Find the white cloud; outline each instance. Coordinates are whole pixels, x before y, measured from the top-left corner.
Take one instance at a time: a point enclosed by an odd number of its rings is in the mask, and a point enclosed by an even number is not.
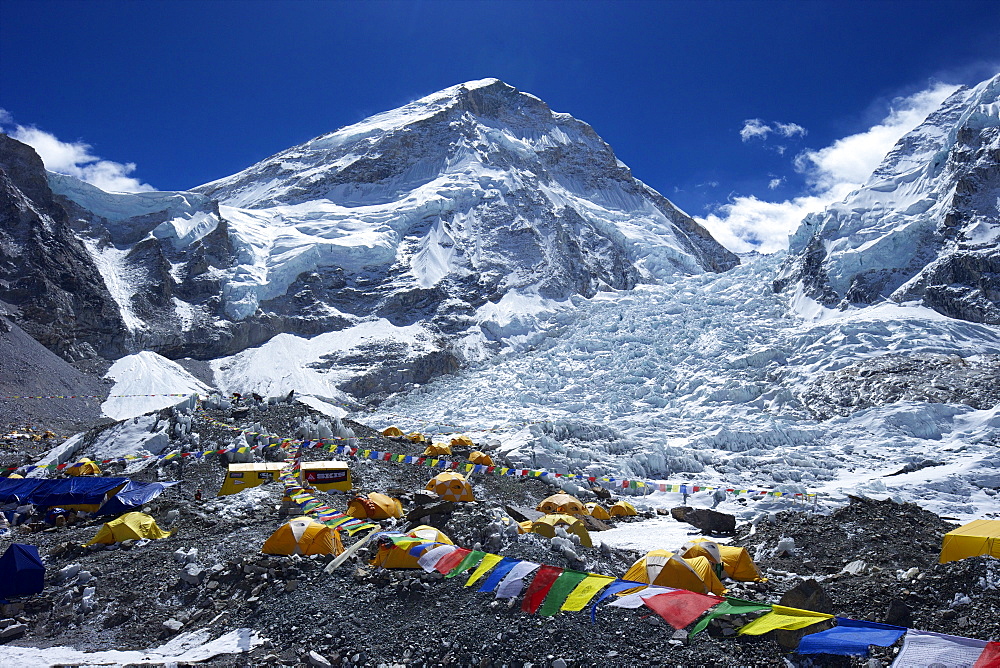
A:
[[[918,125],[951,94],[956,90],[958,86],[938,83],[930,88],[903,99],[897,99],[885,120],[864,132],[839,139],[829,146],[818,150],[804,152],[797,156],[795,164],[797,170],[805,174],[810,185],[817,191],[832,192],[838,200],[859,185],[864,183],[895,143],[905,134]]]
[[[803,127],[795,123],[788,123],[774,122],[774,131],[785,137],[804,136],[807,134],[807,130]]]
[[[758,137],[765,141],[769,134],[773,133],[787,138],[791,138],[797,136],[806,136],[807,130],[802,126],[795,123],[788,123],[776,122],[769,124],[760,119],[748,119],[744,121],[744,125],[740,131],[740,136],[743,142],[747,142]],[[780,147],[782,154],[785,147]]]
[[[15,139],[31,146],[39,155],[48,170],[73,176],[109,192],[139,192],[155,190],[152,186],[130,176],[136,169],[135,163],[120,163],[103,159],[91,153],[92,146],[82,142],[63,142],[55,136],[36,127],[14,124],[13,130],[5,127],[13,123],[13,118],[7,110],[0,109],[0,128]]]
[[[777,188],[785,181],[784,177],[779,178],[773,178],[769,181],[768,186],[769,190],[773,190]]]
[[[756,251],[771,253],[787,248],[788,236],[795,231],[806,214],[821,210],[832,203],[840,200],[864,183],[897,141],[918,125],[952,93],[959,87],[938,83],[913,95],[895,100],[887,116],[878,124],[863,132],[840,139],[825,148],[805,151],[795,158],[795,168],[806,177],[808,191],[800,196],[779,202],[768,202],[752,196],[737,196],[705,217],[696,219],[721,243],[734,252]],[[798,134],[798,130],[787,129],[783,131],[771,128],[754,119],[764,131],[752,130],[765,138],[769,132]],[[794,124],[775,124],[776,128],[781,125],[800,127]],[[768,188],[776,187],[772,178]]]
[[[746,119],[740,133],[741,138],[744,143],[758,137],[765,138],[773,130],[760,119]]]

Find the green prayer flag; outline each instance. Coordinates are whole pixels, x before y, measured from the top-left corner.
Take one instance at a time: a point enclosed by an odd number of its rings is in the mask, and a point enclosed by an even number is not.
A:
[[[562,605],[571,592],[576,588],[576,586],[590,575],[589,573],[568,570],[564,570],[555,581],[550,588],[542,605],[538,610],[538,614],[542,616],[552,616],[559,612]]]
[[[469,569],[477,565],[482,561],[486,554],[484,551],[472,551],[464,557],[464,558],[456,567],[446,574],[445,578],[453,578],[463,573]]]
[[[712,620],[722,615],[737,614],[745,614],[751,612],[771,609],[770,605],[756,603],[740,599],[727,597],[725,601],[712,608],[710,613],[701,619],[690,632],[688,637],[692,638],[698,633],[705,629]]]

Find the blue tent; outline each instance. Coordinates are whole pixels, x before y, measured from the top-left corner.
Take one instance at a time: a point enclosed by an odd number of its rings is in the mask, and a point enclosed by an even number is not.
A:
[[[109,515],[132,511],[160,494],[165,488],[175,485],[177,481],[165,482],[154,482],[146,483],[131,481],[100,508],[97,515]]]
[[[34,594],[42,592],[44,585],[45,566],[40,557],[36,547],[31,545],[16,543],[12,543],[0,558],[0,599]]]

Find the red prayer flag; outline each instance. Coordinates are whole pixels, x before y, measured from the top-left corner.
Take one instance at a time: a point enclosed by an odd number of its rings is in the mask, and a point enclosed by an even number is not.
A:
[[[446,574],[459,565],[472,550],[462,548],[458,548],[438,560],[434,567],[439,573]]]
[[[982,653],[973,666],[973,668],[1000,668],[1000,642],[988,642]]]
[[[522,611],[533,615],[541,605],[555,581],[562,574],[563,569],[553,566],[543,565],[537,572],[522,601]]]
[[[700,617],[704,612],[725,600],[719,596],[701,594],[682,590],[673,591],[642,598],[645,605],[657,614],[673,627],[679,630],[684,628]]]

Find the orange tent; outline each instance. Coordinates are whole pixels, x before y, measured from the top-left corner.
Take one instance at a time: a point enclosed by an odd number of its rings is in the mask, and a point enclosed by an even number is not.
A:
[[[702,556],[691,559],[685,559],[667,550],[652,550],[633,564],[622,578],[626,580],[683,589],[700,593],[723,594],[726,590],[716,575],[710,561]]]
[[[585,507],[590,515],[595,518],[601,520],[610,520],[611,517],[607,510],[596,502],[585,503]]]
[[[539,503],[536,509],[546,514],[555,513],[561,513],[573,515],[580,515],[587,514],[585,505],[575,497],[565,493],[558,493],[548,497]]]
[[[426,485],[426,489],[435,492],[444,500],[459,502],[471,502],[475,500],[470,484],[462,474],[455,472],[446,471],[439,474],[430,480]]]
[[[436,456],[452,454],[451,447],[443,443],[434,443],[426,446],[423,456]]]
[[[716,571],[721,570],[723,575],[737,581],[759,581],[764,578],[746,548],[721,544],[702,538],[698,538],[687,543],[679,549],[683,557],[687,559],[699,556],[703,556],[716,566]]]
[[[609,508],[609,513],[611,517],[626,516],[636,516],[638,513],[633,505],[625,501],[618,501]]]
[[[455,446],[461,446],[472,447],[476,444],[472,441],[470,437],[463,435],[452,437],[450,445]]]
[[[353,517],[361,519],[374,519],[378,520],[390,518],[397,518],[402,516],[402,504],[398,499],[379,493],[372,493],[367,496],[358,496],[351,500],[348,505],[347,514]]]
[[[344,552],[344,547],[340,538],[339,532],[308,517],[296,517],[279,527],[265,542],[261,549],[261,553],[268,554],[287,555],[340,554]]]
[[[382,431],[382,435],[385,437],[396,438],[403,437],[404,433],[398,428],[394,426],[391,426]]]
[[[469,456],[469,461],[474,464],[490,466],[494,465],[494,463],[490,456],[480,451],[472,451]]]

